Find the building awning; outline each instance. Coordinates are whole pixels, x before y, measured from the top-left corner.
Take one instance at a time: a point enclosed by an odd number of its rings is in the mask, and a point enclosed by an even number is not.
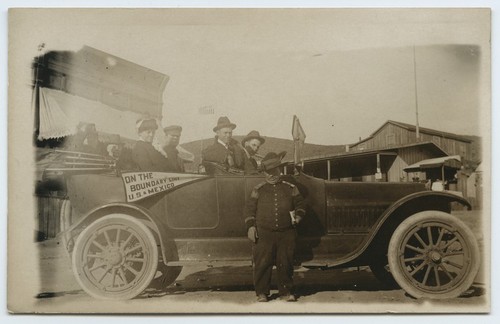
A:
[[[61,51],[51,51],[38,58],[36,64],[38,104],[37,128],[39,132],[38,140],[58,138],[74,134],[79,123],[94,123],[98,131],[110,134],[118,134],[123,137],[130,138],[136,138],[135,123],[140,118],[146,117],[161,120],[163,104],[163,93],[170,77],[164,74],[90,47],[85,46],[77,52]]]
[[[91,123],[95,124],[97,131],[102,131],[112,134],[118,134],[123,137],[131,139],[135,139],[137,135],[135,126],[136,122],[142,115],[136,112],[130,111],[121,111],[112,107],[99,102],[66,93],[62,91],[46,88],[40,88],[40,107],[39,112],[40,116],[38,140],[57,138],[75,134],[77,127],[80,123]]]
[[[447,167],[455,169],[460,169],[462,165],[461,158],[458,154],[453,156],[448,156],[430,159],[423,160],[404,168],[404,171],[409,172],[413,172],[422,171],[426,169],[436,168]]]

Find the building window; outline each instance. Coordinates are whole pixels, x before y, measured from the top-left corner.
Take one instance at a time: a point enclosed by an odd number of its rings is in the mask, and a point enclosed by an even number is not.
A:
[[[386,135],[386,141],[387,145],[394,145],[396,144],[395,135],[393,134],[390,134]]]

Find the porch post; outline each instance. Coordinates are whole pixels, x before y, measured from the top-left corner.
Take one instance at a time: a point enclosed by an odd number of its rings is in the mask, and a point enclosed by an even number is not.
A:
[[[327,160],[327,180],[331,180],[331,160]]]

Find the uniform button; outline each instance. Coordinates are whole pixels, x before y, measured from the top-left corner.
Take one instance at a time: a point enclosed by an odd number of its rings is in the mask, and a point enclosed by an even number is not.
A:
[[[276,224],[276,227],[278,227],[278,224]]]

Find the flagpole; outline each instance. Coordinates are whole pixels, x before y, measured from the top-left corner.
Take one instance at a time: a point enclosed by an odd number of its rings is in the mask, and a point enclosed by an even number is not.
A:
[[[420,138],[419,129],[419,122],[418,103],[418,95],[417,78],[416,65],[416,61],[415,46],[413,46],[413,53],[414,73],[414,84],[415,92],[414,90],[415,95],[415,99],[416,119],[416,138],[418,142]]]

